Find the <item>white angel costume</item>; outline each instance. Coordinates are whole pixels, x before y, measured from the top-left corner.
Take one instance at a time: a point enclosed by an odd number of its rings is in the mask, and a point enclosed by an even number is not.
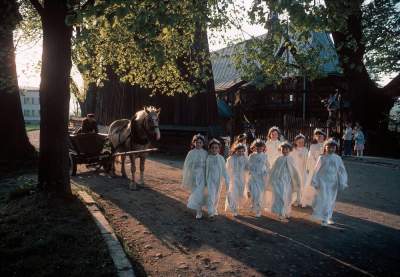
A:
[[[289,156],[282,156],[277,159],[270,172],[269,181],[273,191],[272,204],[271,211],[276,214],[283,217],[289,217],[290,214],[293,195],[297,191],[300,182],[300,178],[295,167],[294,162],[292,157],[288,155]]]
[[[311,180],[314,173],[315,166],[317,162],[319,157],[323,154],[323,143],[319,143],[315,144],[311,144],[307,159],[306,166],[306,172],[307,170],[305,185],[302,195],[301,204],[303,207],[308,206],[312,206],[312,204],[314,200],[316,192],[314,187],[311,184]]]
[[[274,163],[279,156],[281,156],[280,147],[281,141],[279,140],[268,140],[266,143],[266,150],[269,164],[271,167],[271,169],[274,164]]]
[[[332,216],[335,205],[338,190],[342,190],[346,188],[348,184],[348,178],[346,170],[341,157],[334,153],[321,156],[320,157],[315,168],[314,174],[312,178],[312,185],[317,191],[317,192],[313,206],[313,217],[326,223],[330,221]]]
[[[227,159],[226,167],[230,182],[227,191],[225,206],[225,210],[228,210],[228,208],[235,214],[237,214],[239,209],[244,203],[247,198],[247,193],[245,185],[246,183],[247,159],[246,156],[239,156],[234,154]]]
[[[248,165],[249,173],[249,177],[248,188],[250,191],[252,202],[252,208],[257,214],[261,212],[261,210],[264,205],[264,198],[267,178],[269,169],[269,165],[267,155],[264,153],[259,153],[253,152],[249,157]]]
[[[218,215],[218,204],[220,195],[221,187],[221,183],[224,179],[227,188],[229,183],[229,177],[227,173],[225,163],[225,159],[221,155],[217,154],[218,155],[208,155],[206,162],[206,181],[208,192],[208,212],[210,216]]]
[[[187,155],[184,163],[183,170],[183,176],[182,185],[190,190],[191,194],[188,200],[187,207],[199,211],[204,204],[205,177],[206,170],[205,172],[207,153],[204,149],[192,149]]]
[[[297,193],[295,202],[298,204],[302,203],[302,195],[304,191],[306,179],[306,167],[307,163],[308,149],[305,147],[297,147],[293,149],[293,150],[289,155],[293,158],[294,164],[300,178],[300,182],[298,191]]]

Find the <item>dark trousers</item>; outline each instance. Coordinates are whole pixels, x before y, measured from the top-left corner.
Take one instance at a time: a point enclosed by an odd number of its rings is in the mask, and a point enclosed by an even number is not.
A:
[[[350,156],[351,154],[352,156],[352,140],[344,140],[344,155]]]

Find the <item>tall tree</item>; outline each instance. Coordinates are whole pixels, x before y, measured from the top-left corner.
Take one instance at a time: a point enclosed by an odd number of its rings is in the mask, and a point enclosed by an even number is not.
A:
[[[373,128],[378,127],[377,123],[383,119],[384,111],[389,109],[390,101],[383,93],[379,93],[380,91],[367,70],[365,63],[366,45],[365,38],[363,34],[362,15],[362,0],[348,1],[339,1],[327,0],[328,14],[332,23],[336,26],[332,34],[339,57],[341,66],[348,85],[353,108],[354,118],[361,121],[366,127]],[[341,19],[341,22],[336,22]]]
[[[307,38],[306,34],[311,31],[332,33],[335,46],[343,73],[344,79],[348,87],[348,97],[351,101],[354,119],[360,121],[370,129],[375,129],[384,119],[390,105],[390,100],[383,92],[386,88],[379,89],[367,69],[365,62],[369,65],[373,64],[377,68],[384,72],[397,72],[399,63],[398,46],[399,11],[395,9],[394,0],[378,0],[370,1],[356,0],[352,1],[340,0],[314,1],[309,0],[295,1],[284,1],[264,0],[254,1],[250,16],[254,23],[267,25],[268,14],[275,13],[280,15],[277,25],[277,30],[285,29],[289,20],[290,26],[301,37]],[[261,59],[261,64],[276,65],[276,59]],[[380,24],[364,24],[369,21],[374,21],[378,17]],[[381,31],[390,26],[389,34]],[[260,51],[253,54],[258,57],[263,53]],[[377,57],[373,52],[381,54]],[[376,41],[382,42],[377,46]],[[381,63],[384,58],[385,64]],[[365,8],[367,1],[369,5]],[[377,67],[379,63],[383,66]],[[370,58],[375,55],[375,59]],[[311,57],[309,60],[314,61]]]
[[[36,0],[30,0],[41,18],[43,33],[43,46],[41,76],[40,91],[41,118],[40,133],[39,175],[38,177],[40,187],[47,191],[62,195],[69,194],[70,190],[68,146],[68,125],[70,92],[71,46],[72,26],[67,25],[67,17],[71,11],[70,1],[66,0],[53,1],[49,0],[44,0],[43,4]]]
[[[0,128],[0,136],[1,140],[0,147],[0,161],[5,163],[9,166],[16,166],[21,162],[30,161],[34,159],[36,155],[34,147],[30,143],[26,133],[24,119],[22,114],[18,83],[16,69],[13,36],[14,31],[21,18],[18,10],[18,6],[16,0],[0,0],[0,9],[2,12],[0,16],[0,108],[0,118],[4,119]]]

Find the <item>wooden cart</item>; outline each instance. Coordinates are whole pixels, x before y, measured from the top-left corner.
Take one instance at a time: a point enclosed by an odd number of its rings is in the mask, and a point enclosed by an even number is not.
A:
[[[77,172],[77,164],[85,164],[93,167],[97,170],[102,168],[105,172],[109,172],[111,168],[112,156],[111,149],[106,145],[108,140],[106,134],[87,133],[85,134],[69,134],[70,144],[69,148],[70,170],[70,175],[75,176]]]

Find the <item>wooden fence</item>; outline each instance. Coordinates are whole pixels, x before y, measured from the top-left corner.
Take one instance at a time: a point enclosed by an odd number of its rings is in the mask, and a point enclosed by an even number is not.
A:
[[[283,138],[293,143],[294,137],[300,133],[306,137],[306,144],[309,145],[313,137],[313,132],[315,128],[322,128],[325,132],[325,124],[320,120],[313,118],[308,119],[304,120],[302,118],[296,117],[292,115],[284,115],[283,119],[279,118],[271,119],[263,121],[262,125],[258,124],[256,128],[257,138],[260,138],[266,141],[268,129],[273,126],[278,126],[282,132]]]

